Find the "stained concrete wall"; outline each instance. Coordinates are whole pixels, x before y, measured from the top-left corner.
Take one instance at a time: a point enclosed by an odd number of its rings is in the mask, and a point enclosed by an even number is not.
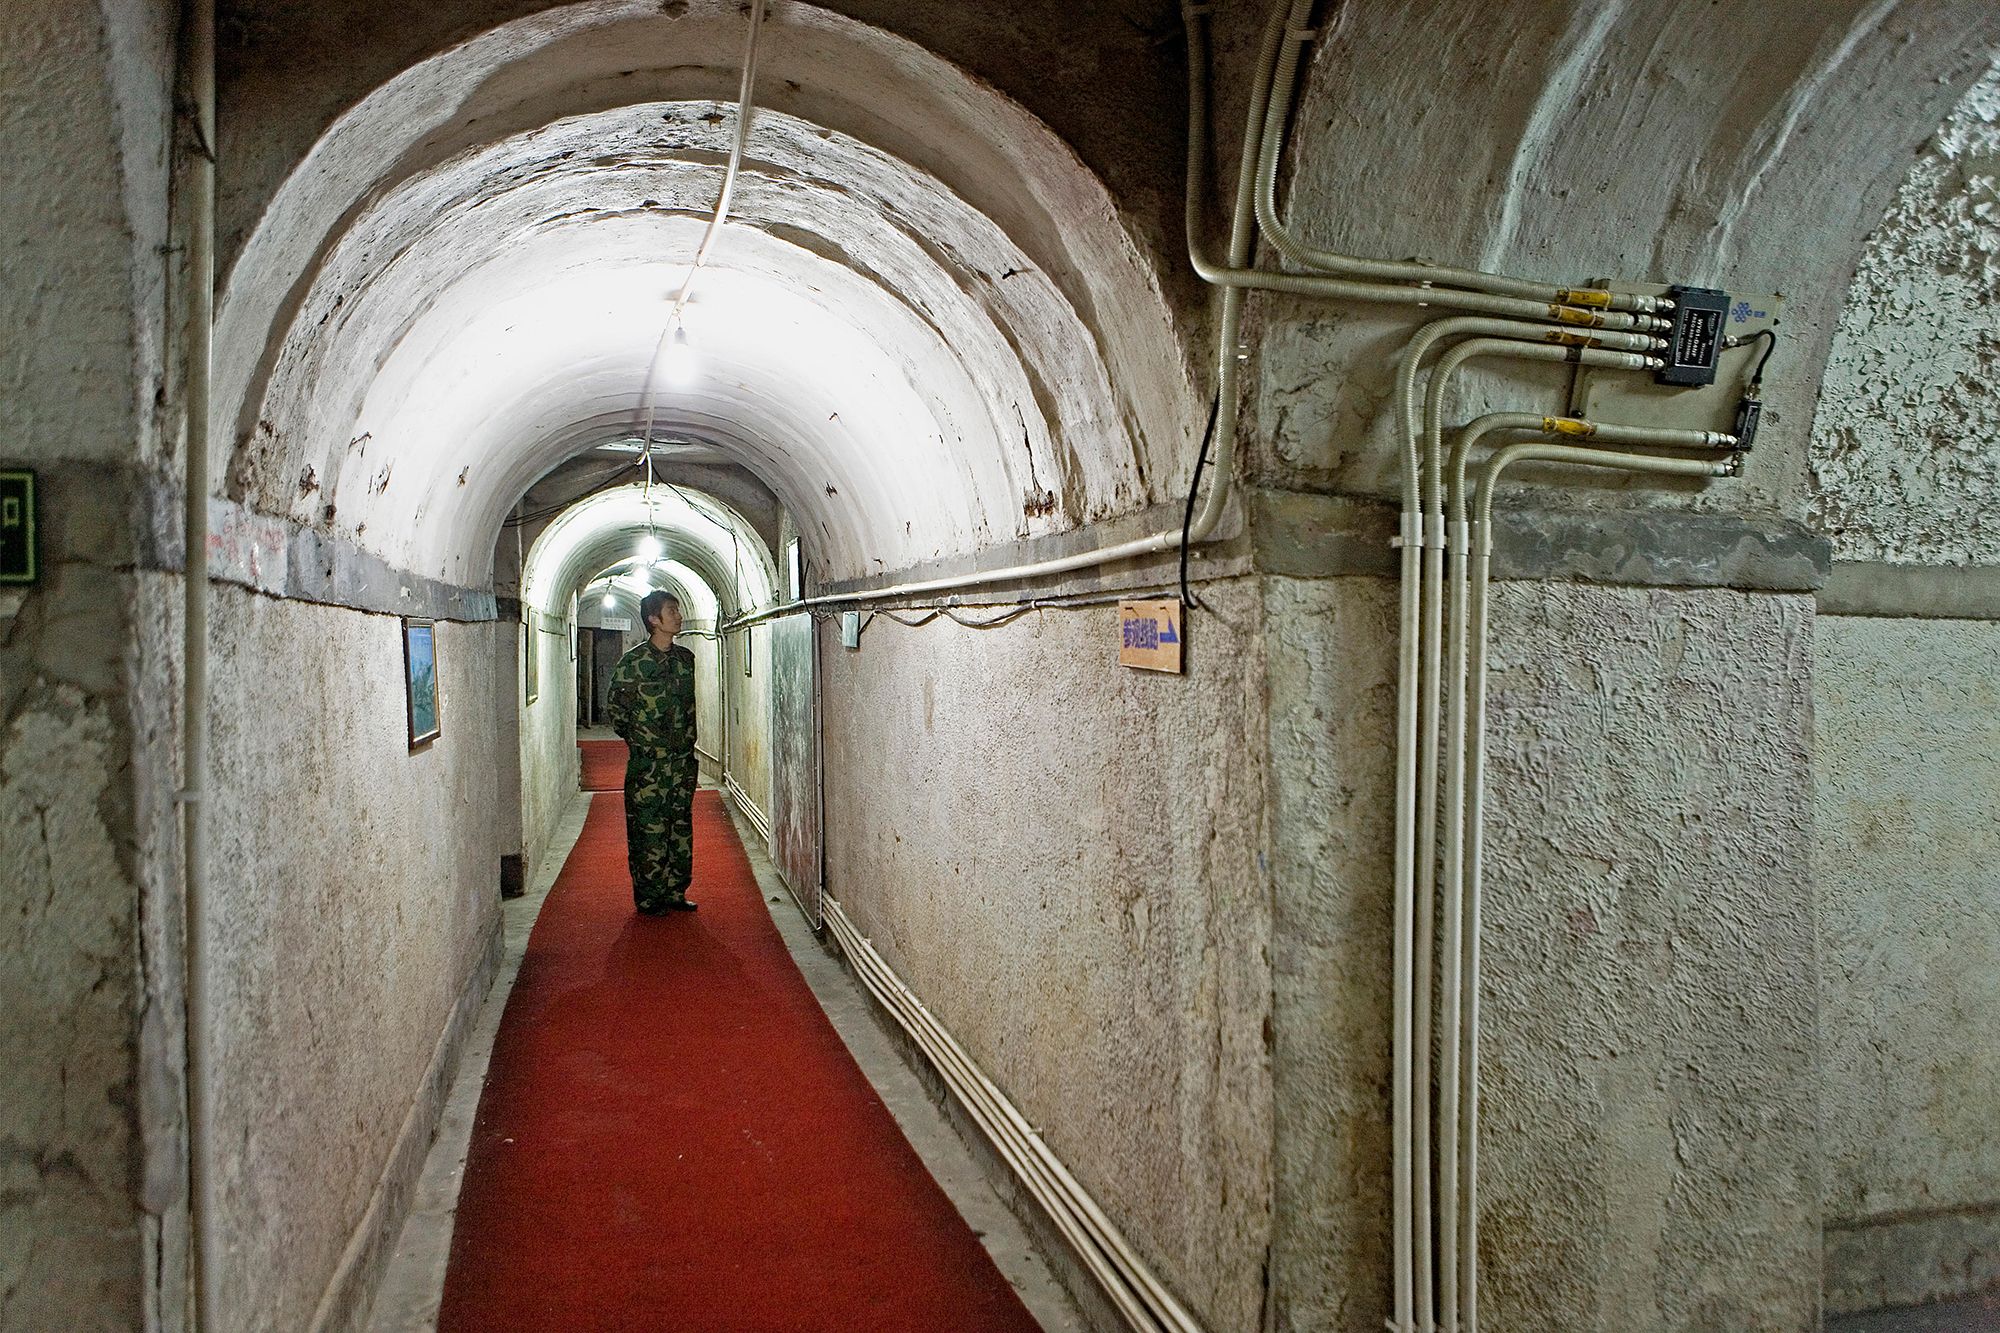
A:
[[[738,790],[767,824],[771,818],[772,774],[770,743],[772,711],[770,631],[767,623],[751,627],[747,632],[729,635],[726,652],[727,769]]]
[[[41,470],[43,573],[38,587],[0,591],[0,1211],[0,1329],[173,1329],[183,1322],[185,1213],[181,1139],[176,806],[172,590],[133,569],[141,472],[169,460],[173,436],[154,398],[167,377],[167,174],[174,5],[153,3],[8,8],[0,18],[0,270],[0,463]]]
[[[369,1204],[461,995],[495,939],[499,921],[495,706],[506,694],[493,623],[436,625],[442,734],[415,752],[407,744],[400,620],[219,588],[215,596],[213,778],[210,810],[216,1030],[218,1179],[224,1328],[306,1328]]]
[[[1831,1310],[1863,1310],[1960,1294],[2000,1282],[2000,1063],[1993,1058],[2000,1017],[1993,981],[2000,974],[1999,771],[1996,767],[2000,578],[2000,413],[1990,392],[2000,349],[1992,314],[2000,289],[2000,66],[1995,64],[1922,146],[1862,257],[1841,316],[1811,443],[1813,514],[1834,539],[1836,605],[1863,599],[1875,615],[1820,618],[1814,767],[1825,984],[1826,1296]],[[1946,589],[1955,607],[1988,619],[1923,619]]]
[[[1844,1311],[1907,1304],[2000,1283],[2000,1042],[2000,869],[2000,623],[1831,617],[1820,621],[1814,762],[1820,837],[1814,867],[1822,889],[1825,972],[1826,1186],[1829,1306]]]
[[[1813,609],[1807,597],[1524,583],[1498,587],[1492,633],[1481,1153],[1483,1308],[1494,1328],[1805,1331],[1817,1327],[1816,966],[1808,860],[1812,825],[1808,762]],[[1396,592],[1388,580],[1277,581],[1269,589],[1276,910],[1278,1241],[1273,1263],[1280,1329],[1376,1326],[1386,1311],[1388,965]]]
[[[1205,590],[1219,614],[1203,624],[1199,671],[1181,678],[1117,667],[1115,613],[1109,608],[1037,614],[1001,630],[975,631],[941,620],[916,630],[876,618],[855,652],[840,647],[837,624],[823,624],[827,890],[1035,1125],[1209,1329],[1257,1328],[1270,1223],[1270,914],[1264,856],[1263,661],[1256,590],[1241,582]]]
[[[522,628],[529,650],[538,654],[538,693],[534,703],[525,703],[525,680],[512,701],[501,700],[500,708],[520,707],[520,796],[525,857],[530,878],[540,867],[568,796],[579,788],[580,762],[576,742],[576,665],[570,658],[566,622],[545,611],[538,611],[537,629]]]

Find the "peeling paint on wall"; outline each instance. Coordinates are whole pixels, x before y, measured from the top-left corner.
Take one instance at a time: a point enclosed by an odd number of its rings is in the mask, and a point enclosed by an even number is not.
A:
[[[1994,313],[2000,306],[2000,64],[1995,64],[1926,143],[1861,260],[1831,351],[1811,442],[1812,518],[1833,537],[1837,558],[1913,564],[2000,564],[2000,327]]]
[[[135,1163],[135,891],[121,866],[117,832],[103,820],[102,805],[113,802],[119,727],[108,704],[69,684],[45,689],[8,719],[0,740],[0,885],[6,885],[7,910],[0,913],[0,959],[6,960],[6,1006],[0,1014],[0,1070],[5,1070],[4,1112],[0,1112],[0,1328],[137,1327],[141,1249],[130,1182]]]

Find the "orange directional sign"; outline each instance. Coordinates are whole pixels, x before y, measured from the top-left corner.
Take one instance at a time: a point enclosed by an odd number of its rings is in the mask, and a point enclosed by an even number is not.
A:
[[[1120,664],[1136,668],[1175,673],[1182,672],[1182,607],[1176,599],[1122,600],[1119,605],[1121,631]]]

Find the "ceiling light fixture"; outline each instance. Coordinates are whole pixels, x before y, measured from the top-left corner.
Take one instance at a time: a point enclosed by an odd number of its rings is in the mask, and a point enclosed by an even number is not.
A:
[[[699,361],[688,339],[685,326],[675,328],[672,338],[662,345],[658,370],[660,376],[669,386],[684,389],[695,383],[699,375]]]

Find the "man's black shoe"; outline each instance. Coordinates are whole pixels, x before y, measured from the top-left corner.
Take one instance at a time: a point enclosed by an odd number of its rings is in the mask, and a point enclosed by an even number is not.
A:
[[[677,911],[694,911],[698,909],[698,904],[684,899],[670,901],[667,905],[668,910]]]

